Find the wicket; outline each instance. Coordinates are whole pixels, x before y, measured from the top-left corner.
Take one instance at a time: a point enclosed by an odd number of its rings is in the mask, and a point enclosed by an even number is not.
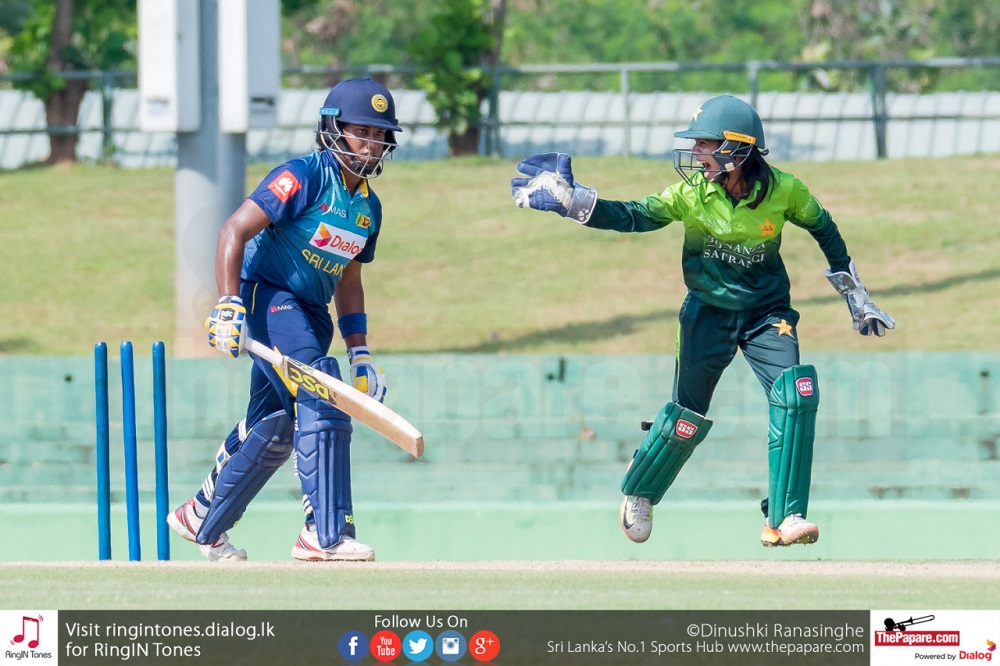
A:
[[[99,560],[111,560],[110,487],[110,449],[109,390],[107,344],[99,341],[95,347],[96,448]],[[122,411],[129,561],[141,561],[140,538],[135,389],[132,341],[125,341],[121,343]],[[164,342],[155,342],[152,347],[154,427],[155,488],[158,560],[169,560],[169,530],[166,520],[169,509],[167,459],[167,435]]]

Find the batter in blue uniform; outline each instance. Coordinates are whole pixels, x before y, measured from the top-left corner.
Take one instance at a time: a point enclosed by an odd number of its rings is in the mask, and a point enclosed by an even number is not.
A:
[[[387,88],[370,79],[350,79],[334,86],[321,109],[317,133],[318,151],[283,164],[272,170],[224,225],[218,238],[215,268],[220,299],[207,321],[210,345],[235,358],[242,352],[247,336],[340,379],[339,363],[328,354],[335,330],[328,304],[335,303],[339,331],[347,347],[353,386],[381,401],[385,396],[385,377],[373,363],[368,349],[362,266],[373,261],[382,221],[382,206],[368,182],[382,172],[384,159],[396,148],[395,132],[399,131],[393,99]],[[248,410],[218,450],[214,466],[197,494],[167,518],[172,528],[184,538],[195,543],[210,560],[246,559],[246,552],[230,544],[227,534],[265,483],[294,452],[295,470],[301,482],[305,523],[290,554],[301,560],[374,560],[374,548],[357,541],[352,509],[350,462],[351,420],[345,413],[290,384],[268,363],[254,356]]]

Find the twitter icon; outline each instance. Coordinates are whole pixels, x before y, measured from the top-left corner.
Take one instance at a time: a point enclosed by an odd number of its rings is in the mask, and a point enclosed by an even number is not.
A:
[[[428,633],[421,630],[414,630],[406,635],[403,641],[403,654],[413,662],[422,662],[432,655],[434,648],[434,642],[432,638]]]

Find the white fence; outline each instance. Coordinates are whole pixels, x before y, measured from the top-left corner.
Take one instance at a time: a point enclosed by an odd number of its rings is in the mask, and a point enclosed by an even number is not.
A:
[[[555,149],[577,155],[626,155],[654,159],[670,159],[675,131],[687,126],[690,115],[710,93],[673,93],[509,92],[499,93],[496,153],[510,159]],[[755,100],[764,122],[772,160],[869,160],[877,157],[872,96],[862,93],[760,93]],[[936,157],[1000,152],[1000,92],[956,92],[925,95],[887,94],[886,153],[891,158]],[[328,90],[284,90],[279,102],[279,129],[250,131],[247,140],[248,161],[274,163],[313,150],[316,115]],[[0,168],[11,169],[47,158],[49,149],[42,103],[27,92],[0,90]],[[112,99],[110,158],[125,168],[175,164],[175,135],[145,133],[137,130],[138,92],[133,89],[115,89]],[[447,138],[434,127],[434,113],[421,90],[393,90],[403,130],[394,159],[431,160],[447,157]],[[101,93],[89,92],[82,103],[78,124],[82,129],[78,145],[79,159],[96,161],[104,155]]]

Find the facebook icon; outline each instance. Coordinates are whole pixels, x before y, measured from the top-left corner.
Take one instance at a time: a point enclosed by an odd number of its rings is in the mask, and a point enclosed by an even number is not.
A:
[[[342,657],[351,662],[360,661],[368,652],[368,641],[364,634],[351,630],[342,635],[338,642],[338,649]]]

